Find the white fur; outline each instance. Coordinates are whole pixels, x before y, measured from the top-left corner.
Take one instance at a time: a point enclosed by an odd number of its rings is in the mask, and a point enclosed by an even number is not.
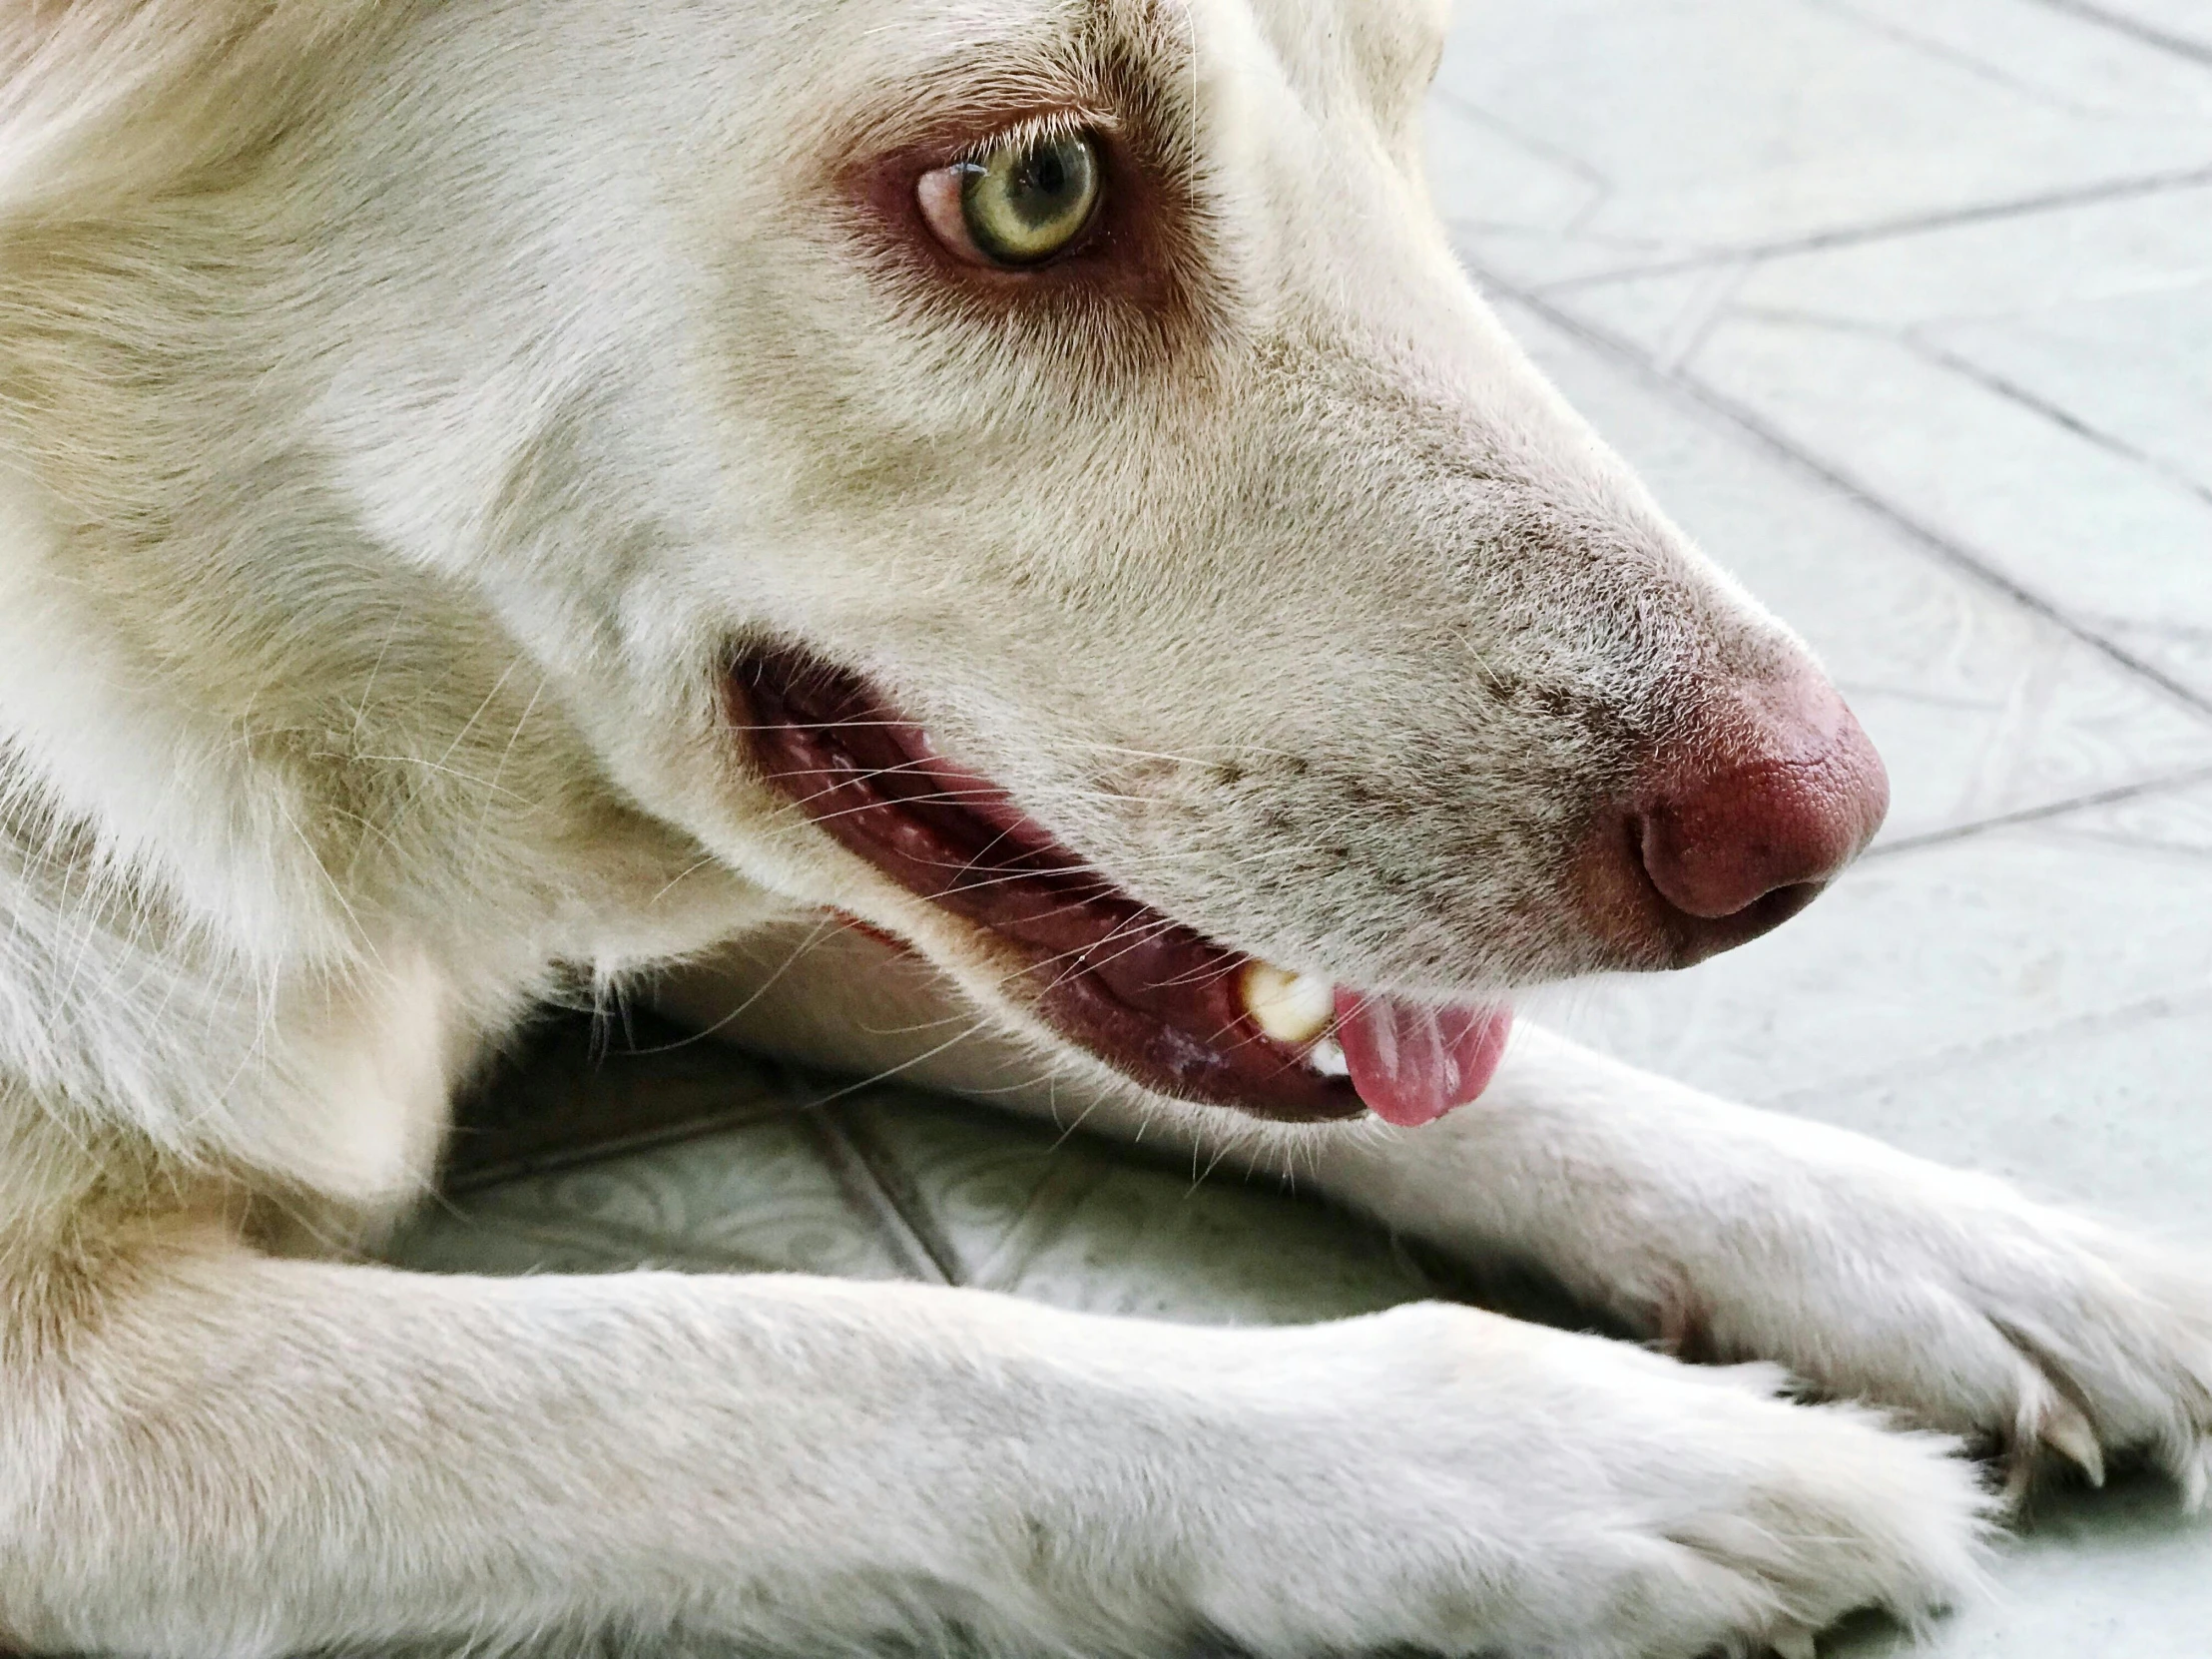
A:
[[[968,1293],[771,1280],[419,1280],[337,1260],[429,1179],[452,1085],[539,995],[614,983],[839,907],[914,942],[938,979],[825,953],[783,981],[762,1039],[855,1063],[896,1062],[855,998],[955,1009],[997,1035],[920,1064],[956,1087],[991,1084],[994,1040],[1049,1059],[1098,1119],[1314,1168],[1327,1188],[1452,1250],[1529,1254],[1597,1304],[1952,1430],[2149,1449],[2200,1490],[2211,1367],[2204,1283],[1983,1182],[1726,1107],[1525,1037],[1489,1103],[1425,1134],[1268,1130],[1137,1094],[1040,1025],[985,938],[844,854],[752,777],[717,694],[732,641],[793,636],[874,675],[959,753],[1144,899],[1237,947],[1364,985],[1470,996],[1592,965],[1560,871],[1580,815],[1729,678],[1773,672],[1801,648],[1687,545],[1504,337],[1456,272],[1417,180],[1413,122],[1441,19],[1412,0],[69,0],[0,14],[0,1641],[21,1647],[197,1656],[675,1627],[815,1647],[949,1621],[1010,1647],[1131,1652],[1202,1632],[1282,1655],[1396,1642],[1554,1655],[1684,1655],[1787,1641],[1867,1602],[1916,1617],[1967,1583],[1984,1501],[1966,1464],[1858,1407],[1782,1404],[1773,1371],[1699,1372],[1647,1353],[1438,1308],[1296,1332],[1198,1332],[1081,1319]],[[1148,299],[968,305],[847,188],[853,162],[1040,107],[1074,108],[1153,144],[1188,280]]]

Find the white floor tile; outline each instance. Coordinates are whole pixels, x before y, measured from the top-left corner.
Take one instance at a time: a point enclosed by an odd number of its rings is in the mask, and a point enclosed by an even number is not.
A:
[[[1709,333],[1688,372],[1763,416],[1801,446],[2041,598],[2169,672],[2184,671],[2189,659],[2179,651],[2212,634],[2212,498],[1987,386],[1906,342],[1814,322],[1748,317],[1724,321]]]
[[[1660,368],[1747,411],[1807,453],[2173,681],[2212,699],[2212,189],[2159,193],[1805,254],[1557,291],[1550,301],[1636,347]]]
[[[1765,1102],[1893,1083],[1928,1065],[2212,990],[2212,857],[2186,844],[2092,832],[2062,819],[1979,831],[1962,839],[1870,856],[1803,914],[1767,937],[1684,973],[1613,978],[1543,993],[1529,1003],[1560,1027],[1634,1061],[1739,1098]],[[2201,798],[2175,805],[2201,814]]]
[[[1642,474],[1669,512],[1718,560],[1809,639],[1846,692],[1892,769],[1894,801],[1887,836],[1918,835],[2212,765],[2212,718],[2185,707],[2057,626],[1940,563],[1865,507],[1746,442],[1689,401],[1643,381],[1518,306],[1505,305],[1504,318],[1571,398]]]
[[[2145,37],[2162,39],[2183,50],[2194,48],[2195,61],[2212,63],[2212,9],[2201,0],[2058,0],[2081,14],[2107,17],[2116,23],[2136,25]]]
[[[2212,78],[2188,61],[2030,0],[1981,0],[1978,5],[1856,6],[1812,0],[1478,0],[1462,6],[1439,85],[1446,95],[1603,190],[1565,231],[1472,233],[1485,256],[1523,278],[1574,276],[2057,195],[2212,165]],[[1444,214],[1469,227],[1497,222],[1491,171],[1471,169],[1435,180]]]
[[[714,1135],[509,1182],[427,1209],[415,1218],[388,1253],[403,1265],[447,1271],[575,1271],[660,1266],[691,1270],[804,1272],[864,1279],[910,1278],[909,1266],[882,1236],[874,1218],[825,1159],[819,1137],[802,1118],[783,1117]]]
[[[2212,1524],[2178,1515],[2172,1489],[2157,1479],[2120,1480],[2108,1493],[2055,1493],[2039,1502],[2033,1529],[2001,1545],[1990,1596],[1941,1620],[1924,1640],[1867,1624],[1822,1646],[1823,1659],[2203,1659],[2212,1622]]]

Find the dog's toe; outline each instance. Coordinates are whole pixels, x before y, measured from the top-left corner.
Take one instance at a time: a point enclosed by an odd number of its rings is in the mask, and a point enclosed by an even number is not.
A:
[[[2190,1508],[2202,1507],[2212,1466],[2212,1272],[2161,1257],[2088,1224],[2065,1218],[2036,1252],[2008,1257],[2009,1272],[1970,1271],[1970,1288],[1958,1292],[1959,1315],[1996,1341],[1959,1343],[1955,1355],[2001,1351],[2011,1376],[2001,1394],[2011,1404],[2008,1415],[1971,1407],[1966,1400],[1982,1391],[1965,1379],[1973,1366],[1960,1364],[1958,1396],[1948,1403],[1905,1401],[1925,1420],[1995,1443],[2007,1464],[2006,1491],[2016,1502],[2041,1470],[2064,1466],[2101,1487],[2110,1461],[2146,1461],[2174,1478]]]

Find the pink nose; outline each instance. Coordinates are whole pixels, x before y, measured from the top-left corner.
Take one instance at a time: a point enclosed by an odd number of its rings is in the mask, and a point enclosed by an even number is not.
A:
[[[1631,801],[1599,828],[1595,869],[1586,863],[1584,889],[1602,933],[1634,959],[1682,966],[1758,936],[1800,909],[1868,843],[1888,811],[1888,780],[1880,757],[1832,685],[1810,669],[1784,680],[1740,685],[1716,702],[1691,738],[1650,768]]]
[[[1823,679],[1807,676],[1747,696],[1712,742],[1651,780],[1639,805],[1639,852],[1653,884],[1671,905],[1695,918],[1730,917],[1777,890],[1824,884],[1869,842],[1888,810],[1888,780],[1880,758],[1837,692]]]

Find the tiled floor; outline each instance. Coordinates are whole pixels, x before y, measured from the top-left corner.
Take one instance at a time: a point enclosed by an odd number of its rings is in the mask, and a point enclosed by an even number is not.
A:
[[[1432,107],[1434,185],[1463,255],[1532,350],[1708,547],[1815,641],[1892,763],[1897,809],[1878,848],[1834,894],[1772,938],[1679,977],[1574,987],[1543,1000],[1555,1023],[1659,1070],[2007,1176],[2193,1245],[2212,1245],[2212,0],[1465,0]],[[830,1097],[832,1086],[695,1044],[597,1065],[569,1025],[478,1114],[450,1203],[415,1226],[397,1253],[424,1266],[588,1269],[640,1262],[957,1280],[1078,1306],[1194,1320],[1306,1320],[1373,1308],[1448,1287],[1384,1238],[1288,1198],[884,1087]],[[2118,1654],[2143,1659],[2212,1654],[2212,1527],[2179,1520],[2161,1486],[2055,1499],[2005,1559],[1998,1601],[1949,1620],[1930,1646],[1948,1657]],[[552,1166],[566,1124],[620,1121],[645,1145]],[[1870,1627],[1827,1651],[1872,1656],[1903,1639]]]

